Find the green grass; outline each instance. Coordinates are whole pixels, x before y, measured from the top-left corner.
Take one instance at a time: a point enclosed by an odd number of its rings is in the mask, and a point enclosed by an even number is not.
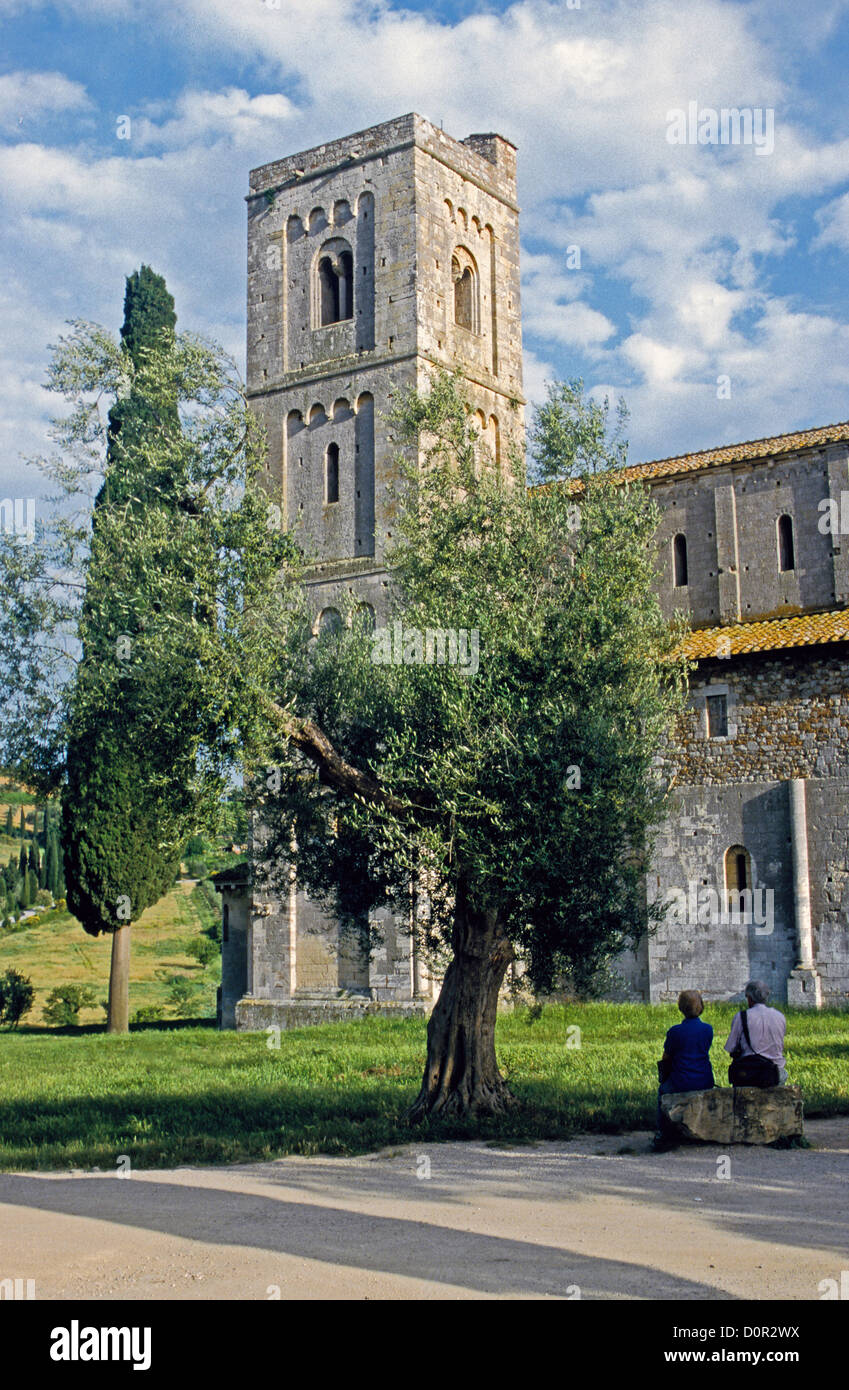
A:
[[[295,1153],[353,1154],[407,1141],[475,1137],[512,1144],[567,1137],[580,1130],[612,1133],[653,1126],[657,1058],[666,1028],[679,1018],[674,1006],[592,1004],[548,1007],[532,1022],[526,1009],[507,1012],[499,1018],[497,1041],[500,1063],[523,1106],[507,1119],[480,1123],[433,1123],[410,1131],[403,1117],[418,1088],[426,1050],[424,1021],[377,1018],[282,1033],[280,1050],[269,1049],[266,1034],[219,1033],[207,1026],[171,1030],[151,1025],[120,1038],[92,1030],[60,1033],[34,1029],[0,1035],[0,1168],[114,1168],[119,1155],[129,1155],[134,1168],[241,1161]],[[789,1078],[804,1085],[807,1115],[849,1114],[849,1013],[788,1011]],[[716,1033],[713,1060],[717,1081],[725,1084],[727,1060],[721,1049],[735,1008],[723,1004],[707,1011]],[[566,1046],[569,1026],[580,1027],[580,1048]]]

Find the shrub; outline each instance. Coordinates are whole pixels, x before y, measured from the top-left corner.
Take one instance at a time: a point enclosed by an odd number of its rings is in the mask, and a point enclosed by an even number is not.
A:
[[[53,1026],[72,1026],[78,1023],[80,1009],[95,1007],[97,1002],[94,990],[89,987],[77,985],[66,985],[53,989],[48,996],[43,1012],[44,1021]]]
[[[206,863],[203,859],[192,857],[187,860],[187,873],[190,878],[203,879],[207,876],[208,870]]]
[[[195,1001],[198,991],[197,983],[183,976],[174,975],[171,979],[168,995],[169,1002],[178,1010],[187,1008]]]
[[[146,1005],[138,1008],[134,1011],[131,1017],[131,1022],[136,1024],[159,1021],[165,1017],[165,1011],[162,1006]]]
[[[34,997],[34,989],[29,978],[25,977],[13,968],[0,977],[0,1024],[11,1028],[16,1027],[21,1018],[31,1009]]]
[[[202,857],[211,847],[201,834],[195,834],[186,841],[185,852],[188,857]]]
[[[185,949],[187,954],[197,959],[202,966],[206,966],[219,957],[220,949],[218,944],[207,936],[203,935],[192,938],[187,944]]]

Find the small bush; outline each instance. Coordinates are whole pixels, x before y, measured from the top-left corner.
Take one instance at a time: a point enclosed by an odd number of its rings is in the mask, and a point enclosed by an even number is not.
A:
[[[94,990],[90,987],[75,985],[66,985],[52,990],[48,996],[43,1012],[44,1020],[50,1025],[59,1027],[76,1025],[79,1020],[79,1013],[82,1008],[91,1008],[96,1006],[97,1000]]]
[[[200,858],[192,857],[187,860],[187,871],[188,877],[196,879],[202,879],[206,877],[208,872],[207,866],[204,860]]]
[[[160,1021],[165,1017],[165,1009],[161,1006],[148,1005],[137,1008],[133,1013],[131,1017],[131,1022],[136,1024]]]
[[[15,1028],[20,1020],[32,1007],[34,996],[34,989],[29,978],[25,977],[13,968],[0,977],[0,1026]]]
[[[178,1010],[188,1008],[196,999],[199,987],[196,982],[185,977],[176,975],[171,977],[168,995],[169,1002]]]
[[[218,958],[220,951],[218,944],[207,936],[203,935],[192,938],[187,944],[185,949],[187,954],[195,958],[204,967]]]

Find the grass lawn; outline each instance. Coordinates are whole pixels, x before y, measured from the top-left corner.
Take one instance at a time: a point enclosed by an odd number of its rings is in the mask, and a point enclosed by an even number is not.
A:
[[[291,1153],[356,1153],[408,1141],[474,1137],[516,1143],[562,1138],[581,1130],[612,1132],[653,1125],[657,1057],[666,1028],[680,1019],[674,1006],[592,1004],[546,1007],[538,1017],[524,1008],[503,1013],[498,1023],[498,1057],[523,1108],[508,1119],[477,1124],[437,1123],[409,1130],[403,1116],[416,1092],[424,1063],[425,1025],[421,1020],[372,1019],[283,1032],[278,1050],[269,1049],[266,1034],[220,1033],[209,1027],[143,1027],[119,1038],[94,1030],[59,1033],[34,1029],[0,1034],[0,1168],[115,1168],[119,1155],[129,1155],[134,1168],[241,1161]],[[804,1085],[807,1115],[849,1114],[849,1013],[788,1011],[789,1078]],[[713,1004],[706,1013],[716,1032],[713,1060],[717,1082],[728,1084],[723,1044],[735,1008]]]
[[[198,982],[195,1011],[198,1016],[214,1016],[216,987],[220,977],[220,964],[204,968],[185,951],[189,941],[203,932],[218,915],[210,910],[191,880],[180,879],[166,896],[145,912],[132,928],[130,988],[130,1012],[142,1006],[162,1006],[167,1018],[179,1011],[168,1001],[169,981],[175,974]],[[51,989],[70,984],[93,986],[98,1001],[107,999],[111,948],[110,936],[90,937],[68,912],[39,925],[37,918],[30,919],[17,931],[0,931],[0,975],[12,967],[31,979],[35,992],[35,1003],[25,1019],[26,1025],[41,1024],[44,1002]],[[99,1005],[81,1011],[80,1024],[104,1023],[104,1009]]]

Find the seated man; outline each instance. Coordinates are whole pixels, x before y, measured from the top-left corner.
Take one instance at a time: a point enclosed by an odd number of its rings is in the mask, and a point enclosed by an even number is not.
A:
[[[712,1089],[715,1083],[709,1056],[713,1035],[713,1028],[701,1020],[704,1004],[701,994],[695,990],[685,990],[678,997],[678,1007],[685,1020],[681,1023],[673,1026],[667,1031],[663,1056],[658,1068],[660,1080],[657,1109],[657,1131],[654,1143],[655,1150],[660,1151],[674,1145],[665,1132],[667,1127],[661,1105],[661,1095],[669,1093]]]
[[[777,1078],[759,1082],[751,1080],[748,1084],[766,1086],[783,1084],[788,1080],[783,1048],[787,1020],[779,1010],[766,1005],[770,992],[769,987],[761,981],[749,981],[744,988],[747,1005],[744,1028],[744,1010],[735,1015],[725,1049],[731,1056],[748,1057],[757,1055],[775,1064]]]

